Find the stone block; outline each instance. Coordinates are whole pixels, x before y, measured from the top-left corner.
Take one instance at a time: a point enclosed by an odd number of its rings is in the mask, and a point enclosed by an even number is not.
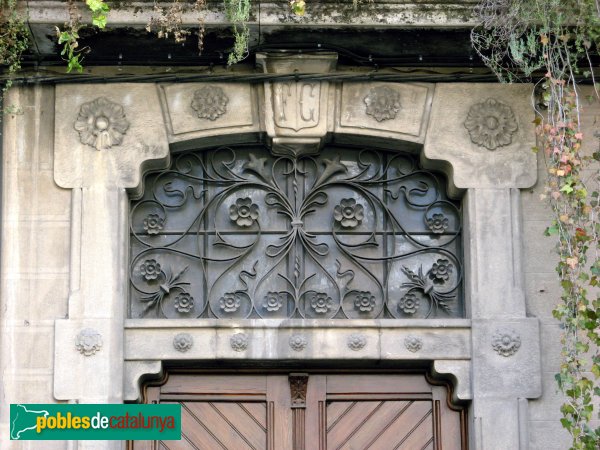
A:
[[[3,283],[3,292],[6,300],[8,313],[13,320],[31,322],[51,319],[64,318],[67,313],[67,304],[69,281],[67,275],[49,275],[40,277],[28,276],[5,279]]]
[[[148,84],[123,84],[95,85],[80,85],[76,90],[69,86],[56,86],[56,112],[55,137],[54,176],[58,185],[67,188],[101,185],[134,188],[139,185],[142,170],[154,167],[163,167],[168,159],[169,150],[163,116],[156,85]]]
[[[429,84],[393,83],[343,83],[341,89],[341,101],[335,131],[339,133],[354,133],[385,138],[392,138],[414,142],[423,143],[428,123],[434,86]]]
[[[237,133],[257,131],[259,127],[256,94],[250,84],[228,83],[187,83],[165,85],[161,86],[163,94],[163,105],[169,133],[173,135],[172,140],[176,142],[226,133]]]
[[[429,160],[446,160],[452,165],[453,181],[457,188],[528,188],[535,184],[537,176],[536,156],[531,150],[535,143],[535,133],[532,121],[534,117],[531,105],[532,86],[527,84],[502,85],[496,84],[453,83],[436,85],[429,124],[424,149],[424,156]]]
[[[532,220],[523,222],[523,266],[526,273],[555,273],[555,269],[558,262],[558,256],[554,248],[556,241],[556,237],[548,236],[544,236],[544,231],[550,224],[549,220],[534,221]]]
[[[539,343],[539,323],[537,319],[529,318],[502,321],[498,320],[473,320],[472,336],[473,340],[473,386],[475,398],[537,398],[542,394],[540,350]]]
[[[556,420],[558,422],[562,415],[560,411],[560,408],[563,403],[564,399],[561,393],[559,392],[555,377],[556,372],[542,372],[542,387],[543,395],[538,399],[529,401],[530,420]]]

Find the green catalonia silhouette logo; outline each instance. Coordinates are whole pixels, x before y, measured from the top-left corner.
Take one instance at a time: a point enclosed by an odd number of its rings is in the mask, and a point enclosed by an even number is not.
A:
[[[146,405],[132,404],[10,404],[10,440],[172,440],[181,440],[181,404],[150,404]]]

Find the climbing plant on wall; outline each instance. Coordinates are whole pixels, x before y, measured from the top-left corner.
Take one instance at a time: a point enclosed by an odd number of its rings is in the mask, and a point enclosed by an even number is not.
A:
[[[596,87],[590,55],[600,49],[600,2],[596,0],[483,0],[476,11],[481,24],[472,30],[472,44],[483,60],[503,81],[536,80],[541,97],[535,106],[538,147],[533,150],[543,152],[547,170],[545,193],[554,218],[545,233],[556,238],[559,261],[556,268],[562,289],[562,298],[552,312],[562,325],[562,362],[556,381],[566,400],[561,407],[563,425],[572,437],[572,449],[597,450],[600,445],[600,427],[594,429],[590,422],[599,417],[594,405],[594,398],[600,397],[600,353],[600,299],[597,294],[600,281],[600,264],[598,242],[600,236],[599,173],[600,150],[590,154],[583,153],[582,142],[595,140],[594,136],[583,136],[580,115],[590,99],[583,98],[579,86],[580,81],[589,81]]]

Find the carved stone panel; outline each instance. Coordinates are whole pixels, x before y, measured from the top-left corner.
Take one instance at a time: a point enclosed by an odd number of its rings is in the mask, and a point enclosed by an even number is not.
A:
[[[355,319],[459,317],[463,316],[460,209],[444,192],[445,182],[436,174],[419,169],[417,161],[407,154],[328,147],[317,156],[274,156],[267,147],[219,148],[204,152],[183,153],[175,157],[170,169],[150,174],[146,179],[144,196],[131,204],[130,312],[132,318],[216,318],[225,319],[262,318]]]
[[[341,88],[341,105],[338,125],[336,131],[344,133],[352,133],[369,134],[381,137],[393,137],[414,142],[423,142],[428,120],[431,97],[433,93],[433,85],[401,83],[360,83],[344,82]]]

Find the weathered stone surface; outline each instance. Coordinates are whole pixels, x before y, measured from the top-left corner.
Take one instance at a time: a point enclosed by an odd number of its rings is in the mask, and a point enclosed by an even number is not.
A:
[[[533,87],[530,85],[466,84],[455,83],[451,84],[437,84],[424,149],[424,156],[429,160],[446,160],[451,164],[454,184],[459,188],[529,188],[535,183],[537,175],[536,156],[531,150],[535,143],[535,133],[532,125],[533,115],[530,99]],[[471,107],[487,100],[491,99],[504,105],[499,109],[498,103],[489,109],[498,111],[496,115],[487,113],[488,109],[483,110],[484,114],[474,113],[478,118],[480,132],[503,135],[510,134],[510,144],[496,147],[491,151],[487,148],[474,142],[465,124]],[[517,128],[512,134],[507,131],[510,120],[506,113],[506,108],[510,109],[514,115]]]
[[[138,187],[142,170],[153,165],[162,166],[168,158],[168,146],[165,127],[158,97],[157,87],[150,84],[114,84],[110,85],[83,85],[74,90],[69,86],[57,86],[56,105],[55,140],[54,171],[56,183],[64,188],[86,187],[94,185],[103,185],[133,188]],[[101,139],[103,134],[108,134],[112,143],[109,147],[97,150],[95,145],[86,144],[85,136],[91,139]],[[103,99],[115,106],[95,107],[90,104],[99,99]],[[109,136],[122,133],[122,139],[118,142]],[[127,127],[124,131],[123,120],[127,121]],[[82,130],[78,132],[75,128],[76,124]],[[120,117],[121,107],[124,119]]]
[[[343,83],[341,87],[341,102],[339,115],[336,124],[335,132],[342,133],[357,133],[376,137],[397,139],[423,143],[428,122],[433,93],[434,85],[401,83]],[[398,105],[388,99],[396,93]]]
[[[176,84],[164,85],[160,87],[163,93],[163,108],[166,119],[166,123],[171,142],[176,142],[223,134],[257,132],[259,127],[256,93],[249,84],[223,83],[191,83],[189,84]],[[205,107],[199,111],[194,109],[193,103],[196,95],[199,103],[205,103],[211,99],[203,98],[205,91],[201,89],[220,89],[227,100],[226,102],[214,99],[220,105]],[[211,113],[215,116],[212,120],[208,118]],[[223,108],[223,113],[219,114],[219,108]]]

